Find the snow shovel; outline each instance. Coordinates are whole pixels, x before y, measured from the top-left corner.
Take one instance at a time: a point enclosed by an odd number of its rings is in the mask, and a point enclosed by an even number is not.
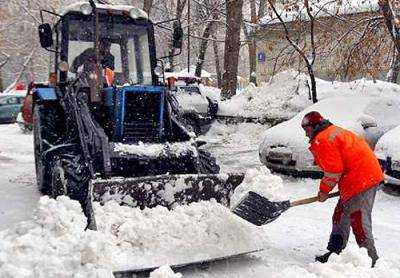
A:
[[[270,223],[279,217],[283,212],[287,210],[291,207],[312,203],[318,201],[318,196],[298,200],[296,201],[289,201],[291,200],[273,202],[262,196],[254,192],[250,191],[248,193],[232,210],[233,213],[255,225],[259,226]],[[329,193],[329,198],[339,196],[339,192]]]

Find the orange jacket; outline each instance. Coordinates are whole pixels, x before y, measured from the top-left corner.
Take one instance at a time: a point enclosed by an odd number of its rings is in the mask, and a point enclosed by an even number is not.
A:
[[[312,139],[310,149],[318,166],[324,171],[324,176],[320,183],[320,191],[328,193],[338,184],[341,199],[345,202],[354,196],[378,184],[383,180],[383,173],[376,157],[366,141],[349,131],[334,125],[330,125],[325,129],[321,131]]]

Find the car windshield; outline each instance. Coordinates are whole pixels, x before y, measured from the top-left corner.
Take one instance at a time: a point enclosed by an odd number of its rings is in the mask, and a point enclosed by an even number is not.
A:
[[[99,31],[99,54],[103,68],[107,67],[114,70],[116,85],[133,84],[152,85],[151,64],[148,35],[148,26],[144,23],[139,23],[123,16],[112,16],[100,16]],[[78,57],[86,56],[81,60],[87,60],[90,55],[94,57],[93,42],[93,21],[92,17],[87,17],[70,15],[68,22],[68,45],[67,50],[68,64],[71,66],[82,66]],[[102,41],[108,43],[107,50],[102,50]],[[68,77],[75,77],[76,72],[70,71]],[[80,55],[85,51],[87,55]]]

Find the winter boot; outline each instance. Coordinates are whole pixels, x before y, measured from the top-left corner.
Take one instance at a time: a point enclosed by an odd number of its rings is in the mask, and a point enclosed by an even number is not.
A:
[[[333,252],[330,251],[322,255],[318,256],[315,257],[315,261],[321,262],[322,263],[326,263],[328,261],[329,257]]]
[[[374,268],[376,263],[378,259],[372,259],[371,269],[372,268]]]

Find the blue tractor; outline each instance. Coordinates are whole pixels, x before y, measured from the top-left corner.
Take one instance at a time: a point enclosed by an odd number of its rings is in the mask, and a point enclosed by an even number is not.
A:
[[[114,6],[95,3],[91,0],[87,3],[79,3],[70,6],[61,14],[43,10],[41,15],[51,14],[57,18],[56,24],[43,23],[38,27],[41,46],[50,52],[54,68],[49,82],[45,84],[35,84],[30,88],[33,99],[34,142],[37,183],[40,191],[53,197],[67,195],[80,202],[88,219],[88,228],[97,229],[92,206],[93,201],[103,202],[113,199],[121,203],[142,208],[162,205],[166,207],[214,198],[219,202],[227,205],[234,188],[244,180],[242,174],[220,174],[215,158],[199,147],[205,142],[196,141],[180,122],[180,116],[168,87],[163,80],[163,73],[156,74],[157,65],[161,63],[156,54],[153,23],[142,10],[129,6]],[[173,45],[178,48],[182,48],[182,29],[178,20],[172,23]]]

